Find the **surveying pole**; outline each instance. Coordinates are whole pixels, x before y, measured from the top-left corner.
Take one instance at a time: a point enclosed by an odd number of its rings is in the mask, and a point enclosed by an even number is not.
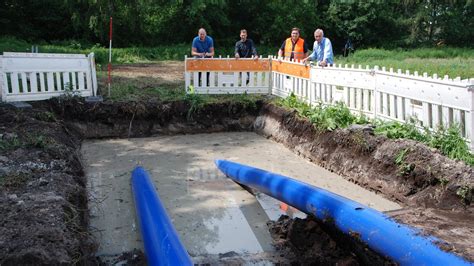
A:
[[[111,63],[112,57],[112,15],[110,18],[109,35],[109,54],[108,71],[108,97],[110,97],[111,91],[111,73],[112,67]]]

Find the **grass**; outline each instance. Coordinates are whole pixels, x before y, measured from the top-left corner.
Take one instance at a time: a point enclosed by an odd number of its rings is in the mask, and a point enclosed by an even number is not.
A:
[[[7,139],[0,139],[0,152],[3,152],[13,150],[24,147],[38,148],[43,149],[54,143],[54,141],[49,137],[39,134],[28,134],[21,138],[15,136],[11,138]]]
[[[363,69],[367,64],[371,67],[375,66],[386,67],[386,69],[393,68],[395,72],[400,68],[404,74],[406,69],[412,73],[417,70],[420,76],[425,72],[429,75],[437,74],[440,78],[447,74],[451,78],[461,77],[463,79],[470,78],[474,78],[474,49],[443,47],[441,48],[421,48],[409,50],[395,49],[396,50],[373,49],[369,49],[357,51],[348,57],[344,57],[340,56],[335,59],[335,64],[362,65]]]
[[[131,84],[117,84],[113,83],[111,87],[111,96],[106,98],[116,101],[123,101],[146,100],[169,101],[184,99],[185,95],[185,92],[182,86],[162,85],[158,87],[142,88],[138,88]],[[104,95],[108,95],[105,91],[100,94]],[[101,89],[107,90],[104,85]]]
[[[440,47],[436,48],[421,48],[408,50],[400,49],[389,50],[379,49],[370,49],[358,50],[348,57],[344,57],[336,55],[335,64],[363,65],[364,69],[367,64],[372,67],[376,65],[382,67],[397,69],[405,70],[416,71],[421,75],[425,72],[430,75],[437,74],[440,78],[448,74],[451,78],[460,77],[464,79],[469,78],[474,78],[474,49],[464,48]],[[191,41],[188,43],[176,44],[167,46],[147,47],[117,48],[113,48],[112,53],[112,60],[114,64],[137,63],[143,63],[164,60],[184,60],[184,55],[190,55]],[[74,41],[64,41],[57,44],[39,44],[39,51],[43,53],[76,53],[87,54],[94,51],[97,64],[107,64],[108,60],[108,48],[97,44],[93,45],[85,46]],[[13,52],[30,52],[32,43],[3,35],[0,39],[0,52],[6,51]],[[269,55],[276,55],[279,47],[257,45],[258,53],[265,57]],[[216,44],[216,58],[220,55],[224,57],[233,56],[234,52],[233,47],[220,47]]]
[[[284,99],[278,99],[277,104],[284,107],[296,110],[299,116],[308,118],[318,130],[333,130],[339,128],[345,128],[353,124],[366,124],[371,123],[375,125],[375,134],[382,135],[392,139],[412,139],[424,143],[429,146],[437,149],[446,156],[452,159],[461,160],[465,162],[469,165],[474,166],[474,154],[471,153],[469,147],[460,134],[460,130],[458,125],[452,125],[448,128],[441,127],[434,131],[424,128],[420,130],[417,125],[417,121],[412,119],[406,123],[392,122],[379,120],[371,121],[366,117],[362,115],[353,115],[350,111],[342,102],[335,105],[325,107],[321,105],[312,107],[301,101],[293,94]],[[395,158],[396,163],[402,167],[401,173],[405,174],[410,171],[410,166],[403,162],[407,151],[404,151]]]

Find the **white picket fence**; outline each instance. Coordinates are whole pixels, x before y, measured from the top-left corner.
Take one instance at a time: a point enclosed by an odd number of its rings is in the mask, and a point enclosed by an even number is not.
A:
[[[0,92],[1,100],[5,102],[26,101],[42,100],[62,95],[66,93],[77,94],[83,96],[96,96],[97,90],[97,84],[94,54],[92,53],[87,56],[80,54],[58,54],[36,53],[13,53],[5,52],[0,58]]]
[[[362,113],[371,118],[404,122],[415,116],[421,125],[433,129],[437,129],[439,125],[448,126],[456,123],[460,126],[462,136],[471,142],[471,150],[474,150],[474,79],[461,80],[460,78],[451,79],[447,76],[439,79],[436,74],[430,77],[425,73],[421,76],[416,72],[409,74],[411,72],[375,67],[334,66],[329,67],[307,66],[300,63],[281,60],[269,57],[271,64],[269,90],[271,94],[281,97],[286,97],[292,93],[302,100],[312,105],[320,104],[327,105],[342,102],[355,113]],[[232,88],[222,87],[218,93],[241,93],[247,87],[237,83],[233,83]],[[235,78],[239,76],[241,72],[231,72],[226,74]],[[199,93],[212,93],[212,91],[200,90]],[[194,83],[198,90],[202,88],[198,84]],[[187,78],[186,88],[190,83]],[[206,76],[205,70],[201,75]],[[305,69],[309,68],[309,75]],[[186,77],[191,74],[185,73]]]

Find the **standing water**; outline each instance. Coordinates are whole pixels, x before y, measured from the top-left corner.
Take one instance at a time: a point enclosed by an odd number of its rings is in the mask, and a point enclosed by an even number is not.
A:
[[[303,218],[305,214],[268,196],[258,193],[254,196],[223,175],[214,164],[214,159],[226,159],[264,169],[291,177],[331,191],[381,211],[386,211],[401,208],[397,204],[387,200],[297,156],[283,146],[253,133],[246,132],[185,135],[148,138],[103,140],[87,141],[83,143],[82,153],[86,163],[86,170],[90,200],[91,230],[100,243],[97,256],[115,256],[134,249],[144,250],[137,224],[130,182],[131,172],[137,163],[147,169],[153,179],[159,195],[182,241],[195,263],[215,262],[227,257],[240,258],[239,262],[248,264],[277,262],[279,257],[272,245],[272,240],[266,224],[270,220],[276,220],[281,214]]]

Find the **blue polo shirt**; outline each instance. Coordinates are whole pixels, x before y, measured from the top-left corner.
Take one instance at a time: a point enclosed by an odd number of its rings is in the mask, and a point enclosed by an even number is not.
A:
[[[209,36],[206,36],[204,41],[202,41],[198,38],[200,37],[198,36],[194,38],[192,43],[192,47],[196,49],[198,53],[210,53],[210,49],[214,47],[213,43],[213,39]]]

